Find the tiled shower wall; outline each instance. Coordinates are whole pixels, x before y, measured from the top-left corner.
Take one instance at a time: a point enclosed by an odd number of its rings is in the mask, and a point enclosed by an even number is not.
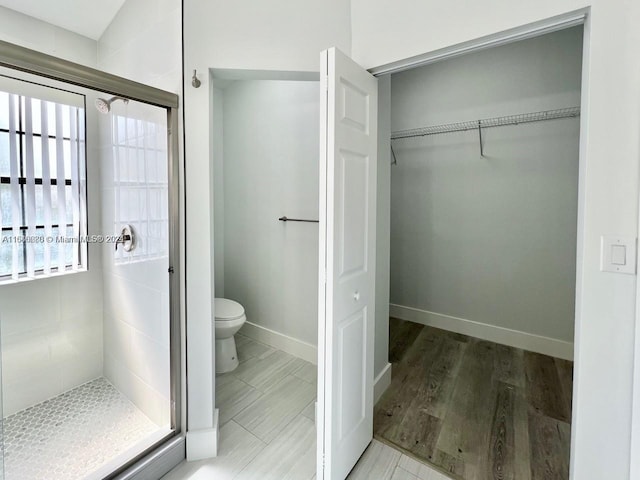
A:
[[[167,258],[161,256],[153,245],[146,244],[146,259],[130,257],[130,264],[116,260],[111,249],[105,249],[105,304],[104,327],[105,336],[104,361],[105,375],[146,414],[157,423],[164,424],[168,420],[169,408],[169,310]],[[98,42],[97,55],[99,69],[159,88],[177,93],[181,92],[181,0],[127,0]],[[166,213],[166,198],[158,194],[160,163],[151,168],[146,164],[130,165],[131,170],[114,171],[108,162],[103,162],[104,172],[103,191],[105,228],[114,229],[121,223],[143,223],[152,243],[158,240],[158,233],[162,234],[164,218],[155,208],[161,203]],[[139,109],[131,102],[127,108],[127,116],[143,121],[160,121],[159,110]],[[109,158],[113,132],[102,125],[104,158]],[[148,147],[154,134],[147,131],[141,135],[131,131]],[[114,104],[113,115],[123,115],[125,111],[123,103]],[[116,194],[121,196],[116,204]]]
[[[102,276],[99,266],[99,253],[94,249],[90,249],[89,260],[92,264],[90,271],[46,279],[41,279],[0,287],[2,348],[3,416],[7,416],[48,399],[102,375]]]
[[[104,234],[119,234],[124,225],[131,225],[135,231],[136,247],[130,252],[115,249],[113,244],[103,244],[104,286],[104,372],[106,377],[139,408],[158,425],[169,424],[169,378],[169,312],[167,159],[166,112],[162,109],[143,105],[132,101],[127,105],[120,102],[112,104],[112,114],[101,119],[100,126],[104,142],[101,148],[103,227]]]
[[[0,286],[0,334],[2,338],[3,407],[2,415],[7,416],[102,375],[102,274],[99,246],[89,246],[89,272],[4,286]],[[92,40],[25,15],[0,7],[0,39],[90,66],[96,67],[96,43]],[[88,155],[88,200],[90,233],[96,233],[100,225],[99,170],[96,158],[98,152],[89,150]],[[95,110],[88,113],[87,133],[89,137],[97,135]],[[88,99],[88,104],[92,104],[93,99]]]
[[[106,254],[112,245],[94,245],[89,248],[90,272],[0,287],[0,332],[2,339],[4,378],[4,412],[5,416],[47,399],[103,374],[103,291],[106,296],[104,337],[104,373],[156,422],[165,423],[159,405],[166,403],[168,387],[168,295],[163,281],[166,275],[166,261],[158,258],[129,265],[107,265],[103,287],[101,251]],[[178,93],[181,85],[181,2],[177,0],[127,0],[98,42],[1,7],[0,14],[0,39],[103,70]],[[101,189],[99,160],[96,152],[88,154],[89,233],[113,234],[115,216],[102,227],[100,197],[114,185]],[[102,128],[100,146],[110,145],[110,134]],[[141,406],[142,399],[150,399],[151,407]]]
[[[0,286],[0,328],[2,355],[3,411],[4,417],[60,394],[70,389],[101,376],[103,368],[102,307],[103,280],[100,250],[100,244],[89,244],[89,271],[48,278],[44,278]],[[86,111],[88,148],[87,155],[88,234],[99,234],[101,229],[100,194],[100,173],[97,148],[92,148],[97,142],[97,111],[92,108]],[[94,99],[87,96],[87,103],[92,106]]]

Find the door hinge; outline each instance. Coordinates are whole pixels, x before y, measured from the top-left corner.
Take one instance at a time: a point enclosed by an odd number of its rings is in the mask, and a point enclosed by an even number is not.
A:
[[[174,272],[174,267],[170,266],[168,269],[168,273],[173,274]]]
[[[324,76],[322,80],[324,90],[327,91],[328,91],[328,76]]]

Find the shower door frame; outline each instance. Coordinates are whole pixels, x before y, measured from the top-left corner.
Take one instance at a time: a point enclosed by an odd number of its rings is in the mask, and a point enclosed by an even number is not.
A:
[[[179,95],[49,55],[0,40],[0,66],[6,67],[112,95],[126,98],[165,109],[167,113],[168,171],[169,264],[170,338],[170,377],[171,433],[109,475],[108,479],[116,477],[120,480],[147,478],[148,474],[161,475],[185,458],[184,433],[182,429],[182,380],[181,357],[182,352],[181,317],[181,261],[179,249],[180,243],[180,201],[179,180],[180,172],[179,149]]]

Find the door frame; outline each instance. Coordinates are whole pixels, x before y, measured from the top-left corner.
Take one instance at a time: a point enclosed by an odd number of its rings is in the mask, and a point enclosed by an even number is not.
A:
[[[578,185],[577,244],[576,257],[576,279],[574,331],[578,331],[581,324],[581,312],[579,307],[582,293],[580,280],[584,258],[584,237],[585,197],[586,193],[585,182],[588,111],[588,100],[587,95],[589,84],[590,18],[591,9],[588,7],[486,36],[403,59],[371,68],[367,71],[377,77],[384,76],[454,58],[460,56],[540,36],[580,25],[584,25],[581,85],[581,106],[579,152]],[[580,366],[578,362],[579,337],[574,333],[574,374],[573,391],[574,405],[579,392],[576,372]],[[640,411],[640,355],[636,354],[635,362],[634,403]],[[573,478],[574,466],[574,455],[576,432],[576,407],[572,411],[571,433],[570,478]],[[632,427],[632,444],[640,451],[640,415],[635,415]],[[632,472],[640,472],[640,457],[634,462],[632,457]],[[636,331],[636,352],[640,352],[640,329]],[[640,285],[637,285],[637,303],[640,302]],[[636,318],[640,323],[640,312],[637,311]]]
[[[169,238],[168,259],[169,263],[170,371],[170,399],[172,432],[109,474],[108,478],[129,479],[151,471],[164,474],[185,458],[185,443],[182,418],[182,351],[181,302],[182,294],[181,275],[182,261],[179,248],[182,240],[180,231],[181,209],[179,180],[180,174],[179,131],[179,95],[160,89],[4,41],[0,41],[0,66],[16,70],[112,95],[119,96],[164,109],[167,115],[167,159],[169,200],[168,204]]]

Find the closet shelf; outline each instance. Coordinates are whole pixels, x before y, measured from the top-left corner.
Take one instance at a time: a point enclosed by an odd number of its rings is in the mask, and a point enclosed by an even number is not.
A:
[[[433,126],[419,128],[392,132],[391,137],[392,140],[448,133],[475,130],[481,131],[481,129],[536,122],[557,119],[576,117],[580,115],[580,107],[571,107],[559,109],[505,116]]]

